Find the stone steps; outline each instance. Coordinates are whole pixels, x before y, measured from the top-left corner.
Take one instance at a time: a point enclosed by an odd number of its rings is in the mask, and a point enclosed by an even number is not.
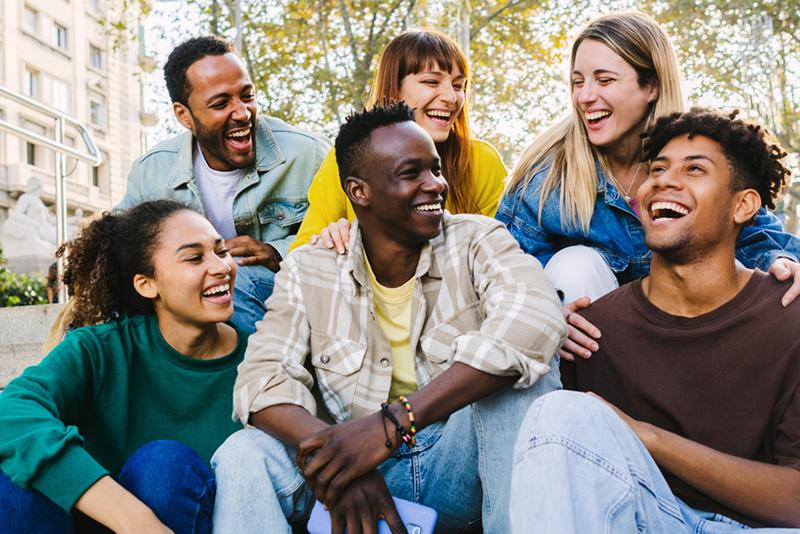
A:
[[[9,381],[19,375],[26,367],[38,363],[42,358],[41,348],[47,336],[51,325],[55,320],[63,305],[59,304],[43,305],[0,308],[0,389],[4,388]]]

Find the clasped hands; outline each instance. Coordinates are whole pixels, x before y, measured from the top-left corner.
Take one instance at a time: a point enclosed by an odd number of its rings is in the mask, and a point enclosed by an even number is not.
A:
[[[379,412],[369,416],[330,426],[303,439],[298,445],[296,461],[306,481],[317,499],[323,503],[330,512],[334,534],[340,533],[347,529],[348,534],[377,532],[377,519],[384,518],[394,534],[407,532],[398,514],[382,474],[376,469],[399,447],[400,439],[394,427],[383,419]],[[387,432],[392,445],[391,449],[386,447]],[[392,410],[399,419],[403,415],[400,410]]]

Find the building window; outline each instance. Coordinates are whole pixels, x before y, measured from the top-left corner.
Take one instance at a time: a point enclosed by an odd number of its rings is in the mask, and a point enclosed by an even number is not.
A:
[[[25,146],[25,156],[26,162],[30,165],[42,168],[45,168],[44,157],[44,149],[36,144],[26,141]],[[22,125],[23,128],[29,131],[43,136],[47,136],[47,129],[39,124],[27,120],[23,120]]]
[[[89,108],[90,122],[91,125],[99,129],[105,129],[106,125],[106,111],[105,98],[100,95],[94,95],[90,96]]]
[[[107,170],[109,167],[109,156],[105,151],[101,151],[102,163],[96,167],[92,167],[92,186],[99,188],[101,192],[105,192],[107,185]]]
[[[52,106],[56,109],[65,113],[69,113],[70,109],[70,88],[67,83],[57,79],[52,79]]]
[[[31,33],[36,34],[38,29],[38,12],[30,7],[25,5],[23,16],[23,26],[25,30]]]
[[[28,66],[24,67],[23,92],[24,94],[32,98],[36,98],[38,93],[38,83],[39,73],[35,70]]]
[[[30,142],[26,142],[26,162],[30,165],[36,165],[37,161],[37,157],[38,153],[36,145]]]
[[[102,50],[98,47],[90,44],[89,51],[90,49],[90,65],[95,68],[101,70],[103,66],[103,55]]]
[[[54,45],[62,49],[68,49],[68,31],[66,27],[58,23],[54,23],[54,29],[53,33]]]
[[[95,13],[93,14],[98,14],[100,10],[100,0],[88,0],[87,2],[87,6],[90,12]]]

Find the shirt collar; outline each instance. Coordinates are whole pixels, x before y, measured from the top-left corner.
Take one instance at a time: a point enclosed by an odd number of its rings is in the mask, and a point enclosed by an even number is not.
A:
[[[243,180],[250,182],[258,182],[258,175],[265,173],[286,161],[286,157],[280,148],[272,130],[269,125],[266,117],[258,116],[256,124],[256,174],[249,171]],[[180,146],[177,157],[170,172],[168,186],[174,189],[190,182],[193,176],[193,150],[195,143],[195,139],[191,132],[186,132],[180,136],[179,142]]]
[[[446,254],[445,245],[445,236],[450,215],[446,210],[443,217],[442,230],[437,236],[423,245],[415,274],[415,278],[427,277],[441,279]],[[349,253],[345,265],[345,270],[359,286],[365,287],[369,285],[369,280],[364,253],[363,242],[358,221],[357,220],[351,225],[349,240]]]

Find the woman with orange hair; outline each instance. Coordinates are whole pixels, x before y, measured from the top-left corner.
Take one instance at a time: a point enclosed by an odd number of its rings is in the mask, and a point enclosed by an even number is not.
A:
[[[450,186],[445,208],[454,213],[478,213],[493,217],[502,193],[507,171],[497,150],[487,142],[473,138],[469,128],[467,100],[469,85],[469,69],[466,57],[458,45],[448,36],[434,30],[413,30],[398,35],[385,48],[379,61],[367,108],[400,100],[415,109],[416,122],[432,136],[442,162],[442,173]],[[320,237],[323,245],[343,253],[347,247],[350,222],[354,220],[355,214],[341,187],[334,151],[331,149],[313,180],[308,193],[309,207],[291,250],[306,243],[315,244]]]

